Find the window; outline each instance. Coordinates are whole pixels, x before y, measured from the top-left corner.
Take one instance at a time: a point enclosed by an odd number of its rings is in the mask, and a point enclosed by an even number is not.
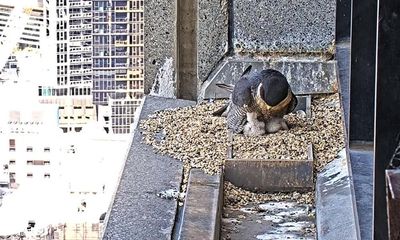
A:
[[[33,165],[44,165],[44,161],[42,160],[34,160],[33,163]]]
[[[44,152],[50,152],[50,147],[45,147],[44,150]]]
[[[44,178],[50,178],[50,173],[45,173],[44,176]]]
[[[29,146],[26,148],[27,153],[28,152],[32,152],[33,151],[33,147]]]
[[[45,159],[44,164],[45,165],[50,165],[50,161],[47,160],[47,162]]]
[[[31,173],[27,173],[27,177],[30,178],[34,177],[33,176],[33,174]]]
[[[27,165],[33,165],[33,161],[31,160],[27,160]]]
[[[10,183],[15,183],[16,181],[16,173],[14,172],[10,172],[9,176],[10,178]]]
[[[9,163],[9,165],[15,165],[16,163],[16,161],[14,160],[10,160]]]
[[[9,139],[9,151],[15,151],[16,149],[15,143],[15,139]]]

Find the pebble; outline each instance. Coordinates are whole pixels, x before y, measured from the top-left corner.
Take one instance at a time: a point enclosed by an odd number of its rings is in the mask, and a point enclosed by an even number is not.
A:
[[[227,154],[227,148],[229,144],[227,136],[226,119],[222,117],[215,117],[211,114],[224,104],[223,99],[210,102],[204,102],[194,106],[156,112],[140,123],[140,127],[143,137],[143,142],[152,146],[158,153],[170,156],[182,161],[184,165],[184,177],[180,192],[186,192],[187,181],[190,168],[199,168],[208,174],[215,174],[220,172]],[[319,172],[326,164],[334,159],[339,151],[344,148],[343,130],[339,96],[338,94],[314,96],[312,101],[311,118],[305,119],[304,114],[298,113],[288,114],[285,118],[289,126],[289,130],[257,137],[248,137],[241,135],[233,135],[233,148],[234,158],[290,159],[297,160],[307,159],[307,145],[312,143],[314,152],[315,172]],[[236,187],[225,181],[224,198],[227,205],[242,206],[250,202],[258,202],[288,200],[293,200],[300,203],[314,203],[314,192],[300,193],[277,193],[255,194]]]

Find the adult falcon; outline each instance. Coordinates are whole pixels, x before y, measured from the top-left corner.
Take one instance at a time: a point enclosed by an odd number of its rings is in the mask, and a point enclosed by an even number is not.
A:
[[[293,111],[297,104],[297,99],[291,90],[290,86],[285,76],[277,70],[269,69],[264,70],[250,74],[251,66],[249,66],[244,72],[239,80],[235,85],[217,84],[220,87],[228,90],[232,92],[229,103],[225,106],[215,112],[214,115],[219,115],[226,116],[228,128],[235,133],[244,133],[245,135],[254,136],[262,135],[266,132],[271,133],[276,132],[282,129],[288,130],[287,123],[283,120],[283,116]]]

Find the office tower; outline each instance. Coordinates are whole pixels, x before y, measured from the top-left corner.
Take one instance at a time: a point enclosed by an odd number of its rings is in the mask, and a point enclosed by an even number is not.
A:
[[[9,39],[19,39],[20,43],[17,47],[21,49],[28,48],[38,49],[43,66],[47,68],[46,73],[38,82],[38,89],[39,101],[42,103],[59,104],[59,126],[65,132],[80,132],[88,122],[99,121],[107,133],[129,133],[135,111],[139,105],[143,94],[143,0],[111,0],[107,1],[93,0],[56,0],[52,1],[32,0],[35,7],[27,7],[26,2],[22,1],[0,0],[0,7],[0,20],[0,40],[4,40],[4,44],[0,42],[0,65],[2,60],[7,67],[21,65],[11,53],[15,50],[15,42]],[[13,62],[7,64],[9,55]],[[7,48],[10,54],[4,54]]]
[[[135,111],[139,105],[143,96],[143,0],[111,0],[107,1],[93,0],[93,75],[93,102],[98,106],[99,112],[99,118],[103,117],[105,121],[110,121],[113,133],[129,133]]]
[[[50,20],[51,30],[50,37],[55,43],[54,53],[50,60],[50,66],[55,62],[56,74],[55,78],[39,86],[39,95],[42,103],[54,103],[59,105],[59,121],[60,127],[65,133],[70,132],[79,132],[88,122],[97,120],[95,108],[92,102],[92,97],[91,93],[92,85],[92,15],[91,11],[92,5],[92,0],[57,0],[51,2],[50,13]]]

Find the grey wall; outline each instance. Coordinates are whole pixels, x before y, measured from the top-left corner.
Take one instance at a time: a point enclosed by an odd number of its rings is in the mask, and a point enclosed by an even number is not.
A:
[[[149,94],[153,87],[153,93],[166,96],[170,95],[172,97],[176,95],[175,90],[176,86],[175,77],[175,40],[176,36],[175,23],[175,4],[171,4],[171,1],[165,0],[145,0],[144,21],[144,55],[145,65],[144,90],[145,94]]]
[[[198,19],[198,56],[197,54],[198,62],[198,78],[200,82],[206,80],[210,72],[223,57],[228,49],[228,0],[213,1],[199,0]]]
[[[170,97],[179,97],[195,99],[204,96],[205,85],[210,85],[209,81],[219,81],[218,69],[221,69],[221,65],[232,59],[236,61],[257,61],[270,62],[270,56],[276,57],[301,55],[306,56],[326,56],[327,60],[334,53],[335,29],[336,1],[326,0],[233,0],[229,2],[225,0],[216,1],[204,0],[178,0],[173,2],[166,0],[148,0],[145,4],[145,93]],[[176,14],[176,4],[196,6],[197,23],[193,25],[181,20],[185,13]],[[197,37],[185,34],[175,34],[176,28],[188,32],[194,31]],[[182,59],[188,59],[197,66],[186,69],[188,65],[182,64]],[[316,60],[319,64],[325,62],[324,57]],[[194,7],[190,7],[188,14],[193,13]],[[179,74],[188,70],[191,74]],[[179,92],[190,90],[190,94]],[[180,56],[185,52],[184,57]]]
[[[260,54],[276,52],[291,53],[332,52],[333,42],[335,38],[335,25],[336,1],[328,0],[261,0],[256,1],[252,0],[233,0],[234,24],[234,34],[233,43],[236,52],[247,52]]]

